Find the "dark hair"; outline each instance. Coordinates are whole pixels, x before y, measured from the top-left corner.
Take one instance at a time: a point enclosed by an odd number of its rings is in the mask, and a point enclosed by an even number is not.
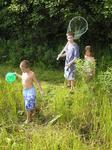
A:
[[[28,60],[25,60],[21,61],[21,63],[25,68],[29,68],[30,66],[30,64]]]
[[[74,37],[74,33],[72,31],[68,31],[67,34],[68,35],[70,35]]]
[[[85,52],[89,50],[91,54],[92,57],[93,55],[93,51],[91,46],[89,45],[88,44],[85,48],[84,54],[85,53],[87,53]]]

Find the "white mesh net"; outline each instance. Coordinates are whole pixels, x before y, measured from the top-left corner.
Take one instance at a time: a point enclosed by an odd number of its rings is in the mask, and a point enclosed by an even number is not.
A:
[[[72,31],[74,34],[74,39],[79,39],[88,29],[88,23],[85,18],[78,16],[73,18],[72,18],[69,23],[67,30],[67,32]]]

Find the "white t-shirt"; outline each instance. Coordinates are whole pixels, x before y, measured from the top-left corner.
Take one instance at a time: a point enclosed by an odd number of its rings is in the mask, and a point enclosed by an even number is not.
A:
[[[90,56],[87,56],[85,55],[84,69],[85,72],[89,73],[93,73],[95,69],[95,63],[96,65],[94,57]]]

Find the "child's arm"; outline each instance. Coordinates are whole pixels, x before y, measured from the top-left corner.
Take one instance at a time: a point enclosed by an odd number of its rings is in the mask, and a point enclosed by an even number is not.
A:
[[[59,53],[57,59],[58,61],[60,57],[65,57],[66,56],[66,52],[65,52],[68,44],[68,42],[63,49],[60,53],[60,55]]]
[[[62,54],[59,54],[57,58],[58,61],[59,59],[59,58],[67,56],[66,55],[66,53]]]
[[[79,47],[77,47],[76,51],[74,48],[74,52],[73,56],[74,54],[73,58],[74,57],[66,66],[70,67],[71,65],[71,64],[75,63],[75,62],[79,57]]]
[[[33,73],[33,80],[36,84],[39,90],[41,95],[43,96],[43,91],[39,81],[37,79],[35,75],[35,73]]]
[[[22,75],[19,74],[15,72],[15,74],[18,78],[22,79]]]
[[[65,65],[69,67],[72,65],[72,64],[76,62],[76,60],[80,57],[75,56],[68,64]]]
[[[77,57],[76,57],[67,64],[65,65],[69,67],[76,61]]]

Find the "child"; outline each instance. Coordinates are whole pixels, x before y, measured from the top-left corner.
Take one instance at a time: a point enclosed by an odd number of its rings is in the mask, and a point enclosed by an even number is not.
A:
[[[64,76],[66,80],[67,80],[71,90],[69,91],[73,92],[74,83],[74,79],[75,69],[76,71],[75,66],[75,62],[76,60],[79,56],[79,45],[78,47],[77,43],[74,42],[74,35],[71,31],[66,34],[68,42],[67,43],[64,48],[59,55],[58,54],[57,60],[61,57],[62,57],[66,56],[65,65],[64,72]]]
[[[35,73],[30,69],[29,62],[28,60],[23,60],[20,64],[20,68],[22,72],[22,75],[21,75],[17,73],[15,73],[17,77],[21,78],[23,87],[23,92],[25,107],[27,115],[27,119],[26,119],[25,123],[28,123],[32,121],[32,117],[35,112],[36,107],[35,104],[36,94],[35,89],[33,85],[33,83],[34,81],[37,85],[41,95],[43,95],[43,92],[41,86],[39,82],[36,78]]]
[[[87,78],[87,79],[91,79],[95,74],[95,64],[96,66],[95,60],[93,56],[93,54],[92,49],[90,45],[89,45],[85,47],[85,51],[84,58],[85,62],[84,63],[84,71]]]

